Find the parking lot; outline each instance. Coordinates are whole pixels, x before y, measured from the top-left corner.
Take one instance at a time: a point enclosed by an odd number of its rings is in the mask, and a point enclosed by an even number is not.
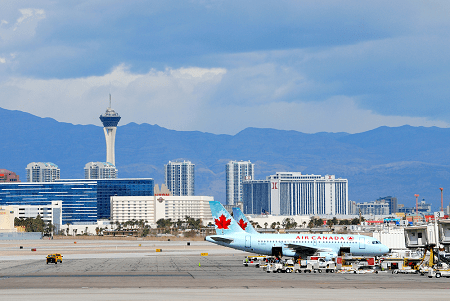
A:
[[[431,279],[417,275],[395,275],[386,272],[377,274],[293,274],[264,273],[261,269],[241,265],[245,253],[217,246],[204,241],[192,242],[189,247],[186,242],[92,241],[70,241],[0,242],[0,290],[18,298],[33,291],[34,300],[38,300],[42,294],[57,296],[56,292],[60,291],[70,292],[75,300],[85,293],[102,292],[112,295],[109,301],[127,291],[136,300],[147,295],[148,291],[163,300],[179,293],[181,299],[209,294],[221,298],[220,292],[227,292],[232,295],[247,294],[249,298],[265,299],[287,291],[314,296],[318,300],[327,300],[326,296],[333,291],[338,292],[347,300],[352,300],[352,296],[360,297],[360,293],[370,291],[370,297],[375,293],[381,296],[390,292],[390,299],[394,299],[398,296],[414,300],[420,297],[447,297],[450,286],[450,278]],[[46,264],[45,254],[55,252],[63,254],[63,262],[58,264]],[[32,244],[36,247],[36,252],[31,251]],[[19,244],[26,245],[23,249],[19,249]],[[85,300],[101,300],[90,297]],[[208,252],[208,256],[200,255]],[[157,248],[162,250],[156,253]]]

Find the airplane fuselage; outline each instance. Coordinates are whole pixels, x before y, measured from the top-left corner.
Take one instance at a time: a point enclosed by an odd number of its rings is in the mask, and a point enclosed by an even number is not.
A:
[[[366,236],[360,235],[324,234],[259,234],[235,233],[232,235],[216,235],[208,236],[206,240],[220,245],[240,250],[259,254],[272,255],[274,248],[281,249],[282,255],[294,257],[299,254],[292,248],[292,245],[300,245],[330,252],[337,255],[342,248],[344,248],[355,256],[378,256],[386,253],[390,250],[374,238]],[[232,242],[218,241],[213,239],[213,237],[221,237],[229,239]]]

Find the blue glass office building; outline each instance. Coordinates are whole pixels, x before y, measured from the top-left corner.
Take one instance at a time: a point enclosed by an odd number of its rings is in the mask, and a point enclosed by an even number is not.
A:
[[[17,183],[0,183],[0,205],[49,205],[53,201],[62,201],[62,223],[79,224],[93,223],[100,219],[106,219],[110,217],[110,196],[151,196],[155,194],[153,190],[154,184],[153,179],[104,179],[100,180],[59,180],[58,182],[44,183],[31,183],[27,182]]]
[[[51,201],[62,201],[62,224],[91,223],[97,221],[97,183],[92,181],[87,182],[75,182],[62,183],[54,182],[25,182],[12,184],[8,183],[0,183],[0,205],[43,205],[41,206],[51,205]]]
[[[255,180],[251,181],[245,181],[243,184],[243,208],[245,214],[258,214],[269,213],[272,211],[271,204],[271,200],[270,181],[266,180]]]
[[[99,219],[110,219],[110,196],[154,196],[154,179],[103,179],[101,180],[97,180],[97,211]]]

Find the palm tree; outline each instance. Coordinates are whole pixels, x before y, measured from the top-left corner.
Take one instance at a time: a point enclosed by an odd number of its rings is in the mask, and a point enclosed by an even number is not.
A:
[[[314,220],[314,223],[316,227],[321,227],[325,224],[324,223],[322,218],[318,218]]]
[[[296,229],[298,225],[296,221],[293,221],[291,224],[291,228],[295,229],[295,227]]]
[[[122,227],[121,223],[118,221],[115,222],[116,226],[116,230],[120,231]]]

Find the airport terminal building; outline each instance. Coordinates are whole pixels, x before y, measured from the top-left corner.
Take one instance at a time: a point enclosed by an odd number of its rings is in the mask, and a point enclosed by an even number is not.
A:
[[[274,175],[269,176],[264,180],[244,181],[243,188],[243,192],[244,214],[258,214],[269,213],[275,215],[348,215],[348,179],[337,178],[333,175],[303,175],[299,172],[278,172]]]
[[[61,202],[62,206],[62,224],[88,224],[97,222],[98,219],[106,219],[110,218],[110,196],[154,196],[154,182],[152,178],[146,179],[113,179],[91,180],[58,180],[58,182],[32,182],[10,183],[0,183],[0,206],[21,205],[26,205],[48,207],[55,201]]]

